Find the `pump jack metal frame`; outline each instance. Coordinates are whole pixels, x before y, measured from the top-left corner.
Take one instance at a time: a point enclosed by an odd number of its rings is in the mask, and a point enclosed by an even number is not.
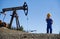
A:
[[[16,19],[16,21],[17,31],[20,26],[19,19],[18,21],[18,16],[16,12],[16,10],[24,10],[25,15],[27,16],[28,12],[28,7],[26,2],[24,2],[23,6],[15,7],[10,8],[6,8],[2,9],[2,13],[1,11],[0,13],[3,14],[7,11],[13,11],[12,15],[10,16],[12,16],[10,22],[9,27],[10,29],[13,21],[14,16]]]
[[[19,27],[20,29],[20,24],[18,19],[18,15],[17,15],[16,11],[13,11],[12,15],[10,16],[12,16],[10,22],[9,27],[10,29],[14,18],[15,16],[16,19],[16,21],[17,31]]]

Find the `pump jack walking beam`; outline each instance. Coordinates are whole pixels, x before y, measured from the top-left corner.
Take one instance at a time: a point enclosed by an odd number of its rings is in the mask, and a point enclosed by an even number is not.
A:
[[[3,13],[7,11],[11,11],[20,10],[24,10],[25,15],[29,14],[28,13],[28,6],[26,2],[24,2],[23,6],[16,7],[6,8],[2,9],[2,12],[0,12],[1,13]]]

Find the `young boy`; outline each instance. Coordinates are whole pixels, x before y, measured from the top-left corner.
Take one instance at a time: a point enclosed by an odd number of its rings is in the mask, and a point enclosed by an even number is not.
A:
[[[53,20],[50,18],[51,16],[49,12],[47,15],[46,21],[47,23],[47,33],[49,33],[49,30],[51,34],[52,32],[52,26]]]

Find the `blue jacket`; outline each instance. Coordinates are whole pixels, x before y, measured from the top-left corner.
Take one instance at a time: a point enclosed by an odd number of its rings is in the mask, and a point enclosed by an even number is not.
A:
[[[53,20],[50,18],[48,19],[46,19],[47,25],[52,25]]]

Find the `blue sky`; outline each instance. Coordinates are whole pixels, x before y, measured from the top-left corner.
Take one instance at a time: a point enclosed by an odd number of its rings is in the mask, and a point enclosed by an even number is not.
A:
[[[15,7],[22,6],[24,2],[25,1],[27,2],[29,10],[28,8],[28,21],[27,19],[27,15],[26,17],[23,10],[18,10],[17,12],[19,17],[20,25],[21,25],[25,28],[23,29],[27,31],[28,29],[28,31],[31,30],[37,30],[37,31],[33,33],[46,33],[46,26],[47,28],[46,23],[46,17],[47,13],[51,13],[51,18],[53,19],[53,23],[52,27],[53,29],[53,33],[57,33],[55,34],[59,33],[60,29],[59,26],[60,28],[60,0],[4,0],[0,0],[0,10],[1,12],[3,8]],[[4,20],[6,23],[10,23],[11,16],[9,15],[12,14],[12,11],[8,11],[7,13],[6,11],[6,16]],[[0,15],[0,20],[3,20],[4,16],[5,15]],[[15,27],[16,27],[15,22],[15,18],[12,25]]]

